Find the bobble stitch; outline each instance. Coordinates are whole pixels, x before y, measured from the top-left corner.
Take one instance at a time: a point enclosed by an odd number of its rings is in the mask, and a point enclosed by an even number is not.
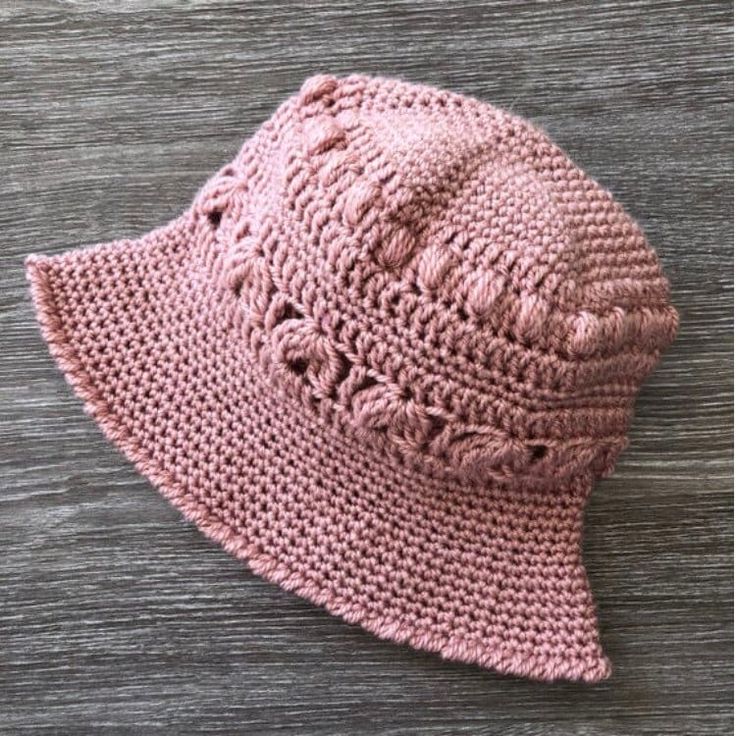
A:
[[[332,116],[320,116],[308,119],[305,123],[306,150],[309,155],[320,154],[340,144],[344,144],[345,140],[345,131]]]
[[[583,358],[587,357],[593,354],[599,345],[600,327],[600,322],[596,315],[586,311],[582,311],[573,319],[572,328],[568,340],[568,348],[571,354]]]
[[[495,304],[502,292],[504,285],[502,279],[489,273],[483,273],[472,281],[467,296],[466,304],[471,315],[480,320],[487,318],[490,314]]]
[[[515,327],[518,336],[528,341],[541,340],[547,325],[547,321],[549,313],[548,305],[542,300],[536,296],[525,296],[522,296],[521,308],[518,315]]]
[[[398,226],[389,230],[388,234],[385,239],[381,244],[378,254],[378,261],[383,268],[390,270],[401,267],[410,257],[415,247],[415,239],[413,234],[405,227]]]
[[[617,306],[613,308],[611,312],[605,319],[605,339],[612,349],[616,349],[620,348],[624,342],[626,337],[626,324],[627,316],[625,312],[622,308]]]
[[[417,283],[426,291],[433,291],[440,287],[452,265],[453,260],[452,255],[446,246],[438,244],[433,244],[424,250],[421,256],[417,270]]]
[[[300,90],[300,102],[305,105],[312,103],[331,95],[337,89],[338,81],[333,75],[321,74],[323,75],[316,75],[307,79],[303,84]]]
[[[346,223],[350,226],[357,226],[360,222],[369,208],[376,203],[381,194],[381,190],[379,186],[371,182],[362,181],[355,184],[349,192],[345,206],[344,214]]]

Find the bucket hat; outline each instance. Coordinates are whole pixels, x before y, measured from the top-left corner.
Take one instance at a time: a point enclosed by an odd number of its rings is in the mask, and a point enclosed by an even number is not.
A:
[[[586,175],[541,130],[517,116],[465,96],[396,80],[322,75],[308,79],[207,183],[180,217],[140,238],[119,240],[52,256],[28,256],[26,269],[41,330],[59,366],[103,432],[183,515],[260,575],[383,638],[505,673],[542,680],[600,681],[611,672],[599,638],[595,606],[580,553],[584,508],[595,480],[610,473],[625,444],[637,391],[677,332],[677,316],[657,257],[639,227],[606,190]]]

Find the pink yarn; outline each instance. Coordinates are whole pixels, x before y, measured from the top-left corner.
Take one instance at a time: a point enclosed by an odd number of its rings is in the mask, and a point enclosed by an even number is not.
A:
[[[310,78],[204,187],[183,216],[137,240],[122,240],[52,257],[29,256],[27,268],[42,332],[65,375],[106,434],[189,520],[260,574],[382,637],[507,673],[539,679],[602,680],[611,669],[599,642],[594,604],[581,560],[582,511],[595,478],[609,473],[624,446],[638,388],[676,334],[677,316],[655,253],[622,207],[532,124],[474,99],[404,82],[358,76]]]

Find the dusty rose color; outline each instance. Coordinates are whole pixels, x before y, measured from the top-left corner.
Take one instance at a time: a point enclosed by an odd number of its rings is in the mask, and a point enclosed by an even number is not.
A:
[[[243,147],[236,159],[211,178],[182,217],[138,240],[123,240],[53,257],[29,257],[27,267],[41,328],[63,372],[107,435],[187,518],[258,573],[384,638],[508,673],[539,679],[603,680],[609,673],[580,551],[583,509],[594,479],[611,471],[625,439],[637,390],[677,331],[677,319],[658,260],[640,230],[606,191],[585,175],[539,129],[501,110],[455,94],[381,78],[320,76],[307,81]]]

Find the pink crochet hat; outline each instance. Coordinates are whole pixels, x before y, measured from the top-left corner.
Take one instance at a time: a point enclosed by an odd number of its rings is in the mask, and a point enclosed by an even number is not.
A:
[[[189,520],[259,574],[384,638],[508,673],[539,679],[602,680],[610,672],[600,645],[594,605],[581,557],[582,512],[594,480],[610,472],[624,445],[637,391],[678,329],[667,282],[642,232],[608,193],[576,167],[545,135],[526,121],[479,101],[423,86],[376,78],[319,76],[308,80],[204,187],[184,215],[138,240],[122,240],[52,257],[29,256],[27,267],[38,318],[54,357],[107,436]]]

